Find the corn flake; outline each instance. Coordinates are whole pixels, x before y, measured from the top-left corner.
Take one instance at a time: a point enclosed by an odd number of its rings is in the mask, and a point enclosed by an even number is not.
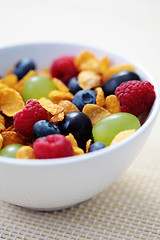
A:
[[[50,121],[51,121],[55,124],[59,123],[58,122],[63,120],[64,118],[64,112],[60,112],[62,113],[59,113],[51,117]]]
[[[70,133],[68,133],[70,134],[65,137],[71,142],[72,146],[77,147],[78,147],[77,141],[76,140],[72,134]]]
[[[51,68],[46,68],[42,70],[38,70],[37,74],[40,76],[43,76],[47,78],[51,78],[50,69]]]
[[[99,68],[99,62],[95,56],[95,55],[87,51],[85,51],[80,54],[80,55],[75,58],[75,65],[79,72],[80,71],[87,70],[91,70],[97,72],[98,72]]]
[[[0,124],[0,132],[1,132],[5,130],[5,126],[1,123]]]
[[[32,147],[30,146],[21,146],[23,147],[19,148],[16,154],[16,158],[29,159],[35,159],[35,155]]]
[[[52,101],[53,103],[57,104],[62,100],[68,100],[72,101],[73,97],[73,94],[69,92],[63,92],[58,90],[54,90],[50,92],[48,96]]]
[[[59,106],[58,104],[54,104],[51,100],[47,99],[44,97],[40,98],[38,101],[41,105],[41,106],[47,110],[47,111],[53,115],[56,115],[63,112],[64,111],[63,107]]]
[[[110,67],[109,58],[108,57],[104,57],[99,63],[99,72],[100,74],[104,74],[109,68]]]
[[[73,145],[73,151],[74,155],[73,153],[74,156],[84,154],[84,153],[83,149],[82,149],[78,147],[74,147]]]
[[[0,90],[5,88],[9,88],[8,87],[6,84],[2,83],[1,82],[0,80]]]
[[[0,116],[0,123],[4,125],[5,125],[5,119],[3,115],[1,113]]]
[[[111,114],[121,112],[120,107],[120,102],[117,97],[116,95],[110,95],[106,97],[105,103],[105,107]]]
[[[66,114],[74,111],[79,111],[79,109],[71,102],[67,100],[62,100],[57,104],[62,107],[63,107],[64,111],[65,116]]]
[[[126,130],[119,133],[118,133],[112,141],[110,145],[113,145],[123,140],[132,134],[137,130],[133,129],[130,129],[132,130]]]
[[[92,142],[92,139],[89,139],[86,143],[86,153],[88,153]]]
[[[69,88],[60,80],[56,78],[53,78],[52,81],[59,91],[64,92],[69,92]]]
[[[103,73],[102,78],[103,83],[110,79],[112,76],[122,71],[135,71],[135,67],[133,65],[129,64],[122,64],[124,65],[117,66],[113,66],[109,68],[108,69],[107,71]]]
[[[110,112],[104,108],[95,104],[86,104],[83,109],[82,112],[86,114],[90,119],[92,123],[93,127],[94,126],[96,122],[97,122],[103,118],[111,114],[110,113]]]
[[[2,149],[3,143],[3,138],[1,134],[0,135],[0,151]]]
[[[94,72],[95,71],[87,70],[83,70],[85,71],[81,71],[78,75],[78,80],[79,86],[83,89],[87,90],[98,87],[101,85],[101,76]]]
[[[15,143],[21,144],[25,144],[25,140],[23,139],[22,138],[17,132],[13,131],[3,131],[1,134],[3,138],[3,147],[4,147],[11,144],[17,144]]]
[[[0,82],[6,85],[7,86],[12,88],[17,84],[18,80],[17,76],[14,74],[10,73],[6,75],[5,78],[1,79]]]
[[[18,112],[22,110],[23,110],[24,106],[24,102],[21,96],[16,90],[10,88],[7,88],[0,90],[0,109],[6,116],[11,117],[15,115]]]
[[[105,103],[105,98],[103,90],[101,87],[98,87],[93,90],[97,93],[96,100],[96,104],[99,106],[103,107]]]

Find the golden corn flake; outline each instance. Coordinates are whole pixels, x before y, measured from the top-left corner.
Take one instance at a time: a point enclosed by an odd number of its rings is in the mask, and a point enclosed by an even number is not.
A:
[[[5,119],[3,115],[1,113],[0,116],[0,123],[4,125],[5,125]]]
[[[92,142],[92,139],[89,139],[86,143],[86,153],[88,153]]]
[[[132,130],[126,130],[119,133],[118,133],[112,141],[110,145],[113,145],[121,141],[126,138],[132,134],[137,130],[134,129],[130,129]]]
[[[103,118],[111,114],[110,113],[110,112],[104,108],[95,104],[86,104],[83,109],[82,112],[86,114],[90,119],[92,123],[93,127],[94,126],[96,122],[97,122]]]
[[[10,88],[6,88],[1,90],[0,91],[0,109],[6,116],[10,117],[14,116],[17,112],[22,111],[24,107],[24,102],[21,96],[16,90]]]
[[[93,90],[97,93],[96,100],[96,104],[103,107],[105,103],[105,98],[103,90],[101,87],[98,87]]]
[[[82,149],[78,147],[73,146],[73,154],[74,156],[84,154],[84,153],[83,149]]]
[[[70,133],[68,133],[70,134],[65,137],[71,142],[72,146],[77,147],[78,147],[77,141],[76,140],[72,134]]]
[[[78,71],[88,70],[92,70],[96,72],[98,72],[99,68],[99,62],[94,54],[91,53],[87,51],[85,51],[80,54],[80,55],[75,58],[75,65]]]
[[[112,76],[122,71],[135,71],[135,67],[133,65],[129,64],[125,64],[118,66],[114,66],[110,67],[106,72],[105,71],[102,77],[102,79],[103,83],[110,79]]]
[[[51,117],[50,121],[51,121],[55,124],[59,123],[58,122],[63,120],[64,118],[64,112],[60,112],[62,113],[59,113]]]
[[[56,78],[53,78],[52,81],[59,91],[64,92],[69,92],[69,88],[60,80]]]
[[[19,148],[16,154],[16,158],[29,159],[35,159],[35,155],[32,147],[30,146],[21,146],[23,147]]]
[[[101,85],[101,76],[94,72],[95,71],[87,70],[83,70],[85,71],[81,71],[78,75],[78,81],[79,85],[82,89],[87,90],[98,87]]]
[[[3,143],[3,138],[1,134],[0,135],[0,151],[2,149]]]
[[[2,83],[9,87],[13,88],[16,84],[17,84],[18,80],[17,76],[15,74],[9,73],[11,74],[8,74],[3,78],[0,80],[0,83]]]
[[[109,58],[108,57],[104,57],[99,63],[99,72],[100,74],[104,74],[109,68],[110,67]]]
[[[31,70],[19,81],[18,82],[14,87],[14,89],[15,89],[20,93],[22,93],[23,87],[25,82],[30,78],[36,75],[36,72],[33,70]]]
[[[5,130],[5,126],[1,123],[0,124],[0,132],[1,132]]]
[[[54,90],[50,92],[48,96],[52,101],[52,102],[56,104],[60,102],[62,100],[67,100],[72,101],[73,97],[73,94],[69,92],[63,92],[58,90]]]
[[[1,82],[0,80],[0,90],[5,88],[9,88],[8,87],[6,84],[2,83]]]
[[[58,104],[54,104],[51,100],[47,99],[44,97],[40,98],[38,101],[41,105],[41,106],[47,110],[47,111],[53,115],[56,115],[63,112],[64,111],[63,107],[59,106]]]
[[[79,109],[71,102],[67,100],[62,100],[57,104],[62,107],[63,107],[64,111],[65,116],[66,114],[74,111],[79,111]]]
[[[46,77],[47,78],[51,78],[50,69],[51,68],[46,68],[42,70],[38,70],[37,74],[40,76]]]
[[[73,153],[74,157],[76,155],[84,154],[84,153],[83,149],[79,148],[76,140],[72,134],[70,133],[68,133],[70,134],[65,137],[71,142],[73,149]]]
[[[13,131],[3,131],[1,134],[3,138],[3,147],[7,146],[7,145],[19,143],[17,144],[23,144],[21,145],[25,144],[25,141],[17,132]]]
[[[116,95],[110,95],[106,97],[105,103],[105,107],[111,114],[121,112],[120,107],[120,102],[117,97]]]

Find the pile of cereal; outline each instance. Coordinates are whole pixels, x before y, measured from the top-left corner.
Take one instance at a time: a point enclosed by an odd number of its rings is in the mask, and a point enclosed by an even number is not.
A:
[[[0,150],[0,156],[30,159],[43,159],[73,156],[95,151],[116,143],[127,137],[136,131],[141,125],[139,120],[141,115],[148,111],[151,107],[155,99],[155,94],[153,85],[138,76],[133,65],[127,64],[116,66],[112,65],[109,58],[98,59],[95,55],[85,50],[77,56],[61,56],[53,61],[49,68],[40,70],[36,70],[36,63],[31,59],[27,57],[21,59],[7,75],[0,79]]]

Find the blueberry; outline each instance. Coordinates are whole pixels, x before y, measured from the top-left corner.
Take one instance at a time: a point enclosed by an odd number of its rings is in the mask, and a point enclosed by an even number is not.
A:
[[[80,89],[81,91],[81,87],[80,87],[78,82],[77,77],[75,77],[71,78],[71,80],[69,82],[68,86],[70,90],[70,91],[72,94],[76,94]]]
[[[74,103],[81,112],[83,108],[86,104],[95,104],[96,102],[96,93],[92,90],[81,90],[79,91],[75,94],[72,102],[73,102],[73,105]]]
[[[105,146],[102,142],[96,142],[92,144],[89,149],[89,152],[91,152],[99,150],[106,147]]]
[[[79,147],[85,150],[86,146],[86,141],[91,138],[92,134],[92,124],[90,119],[87,115],[83,113],[78,111],[73,111],[75,112],[71,112],[65,115],[64,120],[58,123],[58,126],[62,135],[67,135],[71,132],[77,141]]]
[[[16,76],[17,74],[17,76],[19,80],[25,76],[30,70],[32,70],[36,69],[36,68],[35,64],[31,58],[24,58],[18,62],[15,67],[13,72]]]
[[[129,71],[122,71],[116,74],[105,83],[104,84],[102,87],[105,95],[106,96],[110,95],[115,93],[115,90],[121,83],[132,80],[140,80],[140,78],[135,72]]]
[[[50,122],[46,120],[41,120],[37,122],[36,122],[33,127],[33,133],[34,139],[35,139],[49,135],[58,134],[60,134],[60,131],[58,127],[52,122]]]

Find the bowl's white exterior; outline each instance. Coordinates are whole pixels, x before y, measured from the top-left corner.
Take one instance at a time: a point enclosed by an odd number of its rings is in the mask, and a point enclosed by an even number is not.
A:
[[[157,97],[147,120],[144,125],[131,136],[117,144],[95,152],[78,156],[61,159],[45,160],[29,160],[0,157],[0,199],[17,205],[35,209],[48,210],[70,206],[88,199],[101,192],[117,179],[127,168],[142,148],[152,128],[155,119],[159,110],[159,95],[157,87],[147,72],[141,67],[131,60],[127,58],[106,50],[81,45],[49,43],[36,43],[32,44],[25,44],[17,46],[13,46],[0,49],[0,74],[5,74],[13,64],[23,57],[28,56],[32,57],[38,65],[38,68],[44,68],[50,65],[54,58],[64,55],[71,54],[75,55],[84,50],[88,50],[96,54],[98,57],[109,56],[112,60],[114,64],[128,63],[132,63],[136,68],[137,73],[145,80],[147,80],[154,84]]]

